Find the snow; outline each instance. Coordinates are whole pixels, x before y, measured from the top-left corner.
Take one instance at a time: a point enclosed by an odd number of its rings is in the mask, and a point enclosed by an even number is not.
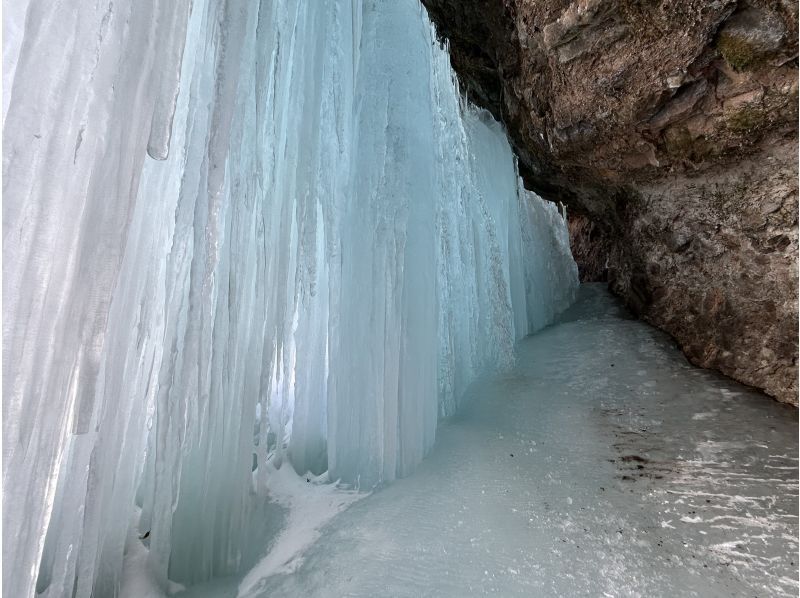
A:
[[[575,298],[578,273],[570,255],[564,212],[523,189],[502,126],[461,100],[446,56],[418,0],[378,3],[347,0],[244,2],[213,0],[63,4],[29,0],[13,4],[4,22],[3,301],[3,524],[4,593],[15,596],[113,596],[132,578],[166,593],[174,581],[186,586],[254,567],[271,540],[280,550],[273,567],[283,567],[300,546],[281,544],[284,515],[293,527],[307,497],[282,500],[273,479],[293,471],[328,476],[362,492],[411,472],[433,446],[439,419],[454,414],[468,385],[481,373],[513,367],[515,340],[545,326]],[[302,542],[312,541],[330,510],[307,520]],[[131,537],[148,534],[146,553]]]
[[[331,482],[326,473],[319,476],[297,474],[291,467],[276,469],[268,464],[269,474],[266,491],[270,499],[285,509],[286,514],[264,557],[242,577],[228,577],[197,585],[188,590],[183,585],[170,581],[165,589],[159,586],[150,568],[149,553],[140,536],[133,532],[140,514],[137,510],[128,538],[120,592],[121,598],[165,598],[172,595],[189,596],[207,596],[216,598],[229,593],[233,595],[238,594],[242,596],[257,595],[262,587],[265,579],[276,574],[287,574],[294,571],[303,563],[303,553],[319,539],[322,528],[338,514],[370,494],[342,488],[337,482]]]
[[[135,530],[141,512],[135,508],[125,545],[125,562],[123,567],[119,594],[120,598],[159,598],[185,591],[185,586],[169,581],[166,588],[160,587],[150,569],[149,552],[142,539]]]
[[[244,578],[239,587],[239,596],[258,595],[263,580],[277,573],[286,574],[295,571],[303,562],[302,555],[319,537],[324,526],[337,515],[358,500],[368,496],[368,494],[340,488],[329,480],[327,474],[320,476],[300,476],[289,468],[282,468],[278,470],[270,469],[267,490],[270,496],[288,509],[289,513],[284,527],[269,548],[267,555]]]

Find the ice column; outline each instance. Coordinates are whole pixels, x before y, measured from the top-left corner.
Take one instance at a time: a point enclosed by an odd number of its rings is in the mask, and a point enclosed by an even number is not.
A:
[[[82,548],[80,529],[93,500],[88,497],[110,472],[87,466],[101,457],[94,440],[113,431],[97,427],[101,419],[110,419],[123,428],[128,409],[138,409],[145,399],[137,395],[137,406],[115,404],[119,398],[102,390],[101,368],[108,351],[109,316],[115,291],[125,284],[119,277],[154,113],[163,100],[156,89],[161,70],[175,72],[180,65],[168,62],[179,54],[161,55],[162,40],[184,42],[177,2],[56,3],[34,0],[12,3],[4,29],[3,247],[3,594],[10,596],[30,596],[40,569],[48,526],[66,512],[64,526],[49,532],[53,543],[75,547],[68,554],[44,552],[45,578],[70,577],[65,592],[72,591],[76,555]],[[125,350],[139,352],[130,329],[131,345]],[[124,501],[130,514],[130,491]],[[97,522],[86,522],[86,528],[97,528]],[[99,543],[97,532],[88,541]]]
[[[4,27],[4,89],[3,518],[4,592],[10,596],[113,596],[119,589],[126,545],[142,534],[154,580],[166,588],[168,578],[188,584],[248,567],[264,547],[265,463],[329,475],[365,489],[409,473],[430,449],[439,418],[454,413],[466,388],[479,373],[512,364],[515,340],[546,325],[571,302],[578,285],[562,212],[522,188],[504,130],[489,115],[462,102],[447,58],[419,1],[186,0],[73,5],[29,0],[15,5]]]

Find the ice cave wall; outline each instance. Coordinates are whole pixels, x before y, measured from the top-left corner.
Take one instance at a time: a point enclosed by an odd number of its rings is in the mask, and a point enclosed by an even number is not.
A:
[[[257,555],[246,553],[264,493],[268,461],[331,476],[363,488],[409,473],[433,444],[438,418],[453,413],[466,386],[482,371],[511,364],[515,340],[549,323],[572,300],[578,283],[562,213],[522,188],[502,126],[461,100],[446,55],[418,1],[185,0],[96,4],[31,0],[16,4],[4,20],[3,273],[3,591],[10,596],[109,596],[118,591],[128,527],[149,533],[150,567],[161,585],[169,578],[190,583],[243,568]]]

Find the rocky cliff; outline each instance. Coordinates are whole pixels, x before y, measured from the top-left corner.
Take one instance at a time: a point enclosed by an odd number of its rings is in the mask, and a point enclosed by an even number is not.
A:
[[[451,59],[466,94],[505,123],[517,153],[525,184],[546,198],[565,202],[570,207],[573,248],[584,280],[605,279],[638,315],[671,334],[694,363],[715,369],[786,402],[797,404],[797,266],[798,4],[788,0],[423,0],[442,37],[450,43]]]

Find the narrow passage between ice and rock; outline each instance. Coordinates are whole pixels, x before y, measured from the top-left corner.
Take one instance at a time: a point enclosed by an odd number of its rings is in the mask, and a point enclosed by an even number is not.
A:
[[[471,387],[464,411],[440,427],[433,452],[413,475],[375,492],[334,519],[292,572],[259,579],[257,568],[244,579],[219,580],[181,595],[187,598],[248,596],[521,596],[797,596],[797,424],[789,409],[725,378],[689,365],[667,336],[630,317],[600,284],[582,285],[577,303],[555,325],[518,343],[518,365],[507,374],[483,378]]]
[[[505,125],[469,102],[475,90],[458,86],[448,53],[419,0],[186,0],[89,2],[11,1],[3,26],[3,595],[12,598],[148,598],[168,596],[276,596],[659,595],[796,594],[797,415],[717,376],[691,368],[661,334],[626,316],[600,287],[584,287],[577,305],[578,269],[570,251],[567,211],[527,190]]]

